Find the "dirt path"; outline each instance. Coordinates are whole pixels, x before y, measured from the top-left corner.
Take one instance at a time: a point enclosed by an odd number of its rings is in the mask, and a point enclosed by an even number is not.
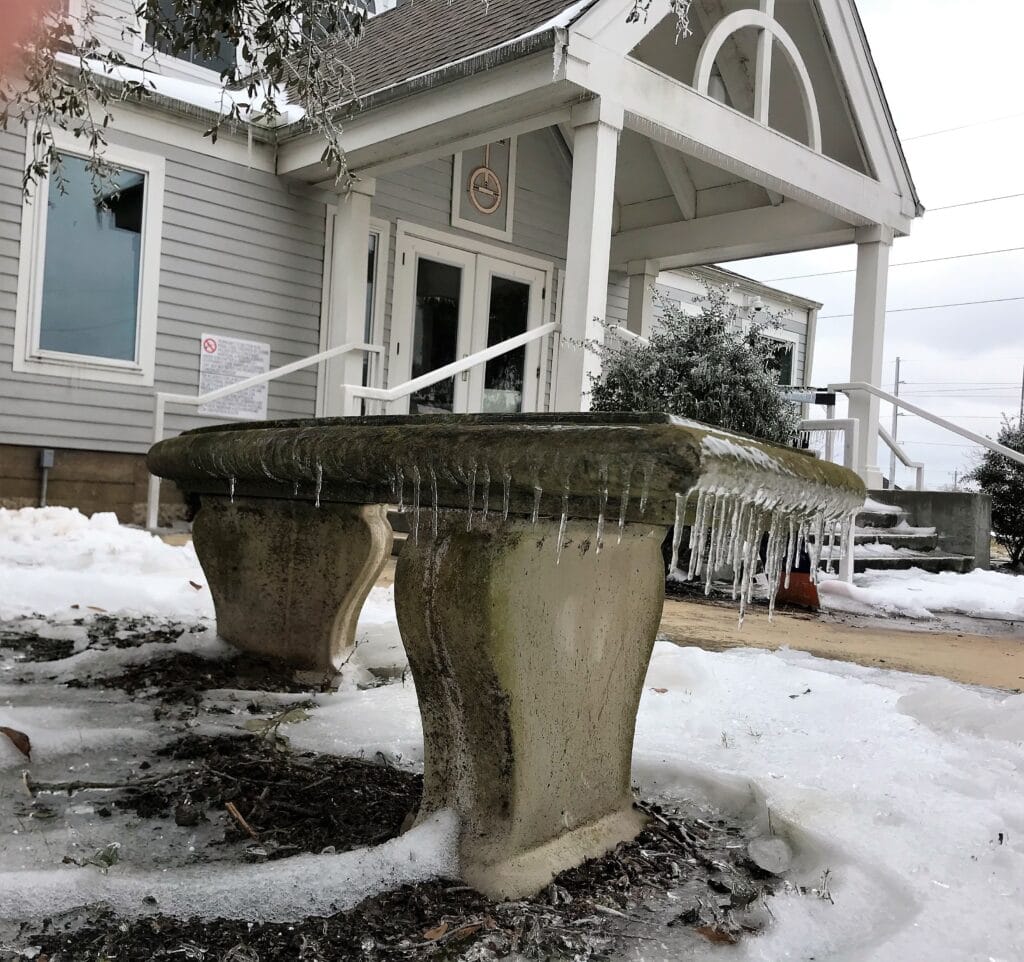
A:
[[[1013,690],[1024,689],[1024,631],[1014,635],[906,630],[843,622],[831,617],[778,612],[770,624],[765,610],[750,611],[741,630],[734,606],[667,599],[661,623],[661,633],[677,644],[698,646],[712,652],[739,647],[754,647],[772,650],[785,646],[827,658],[910,672],[943,676],[959,682]]]
[[[753,647],[773,650],[785,646],[826,658],[903,671],[941,676],[960,682],[1010,690],[1024,690],[1024,628],[1015,631],[1004,623],[991,623],[991,634],[981,634],[976,626],[962,630],[947,622],[921,622],[902,630],[855,616],[816,615],[778,611],[770,624],[765,610],[757,607],[748,612],[743,628],[739,629],[735,604],[682,601],[669,598],[665,602],[660,629],[661,635],[681,645],[694,645],[710,651],[722,651],[739,647]],[[395,562],[390,560],[377,583],[382,588],[394,583]]]

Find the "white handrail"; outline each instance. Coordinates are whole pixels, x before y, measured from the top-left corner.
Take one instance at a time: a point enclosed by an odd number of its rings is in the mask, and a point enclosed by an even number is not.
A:
[[[874,395],[880,399],[905,409],[934,424],[1018,463],[1024,464],[1024,453],[1018,452],[981,435],[957,425],[897,396],[865,382],[846,383],[829,385],[829,390],[848,394],[852,392],[861,391]]]
[[[342,385],[342,412],[346,417],[358,414],[356,401],[361,398],[380,401],[386,404],[403,398],[425,388],[455,376],[560,330],[560,325],[551,322],[532,329],[420,376],[387,389],[358,385]]]
[[[351,342],[318,353],[309,357],[200,395],[191,396],[166,392],[157,392],[154,397],[153,445],[163,440],[166,405],[170,403],[197,407],[268,382],[302,369],[350,352],[359,351],[370,353],[381,353],[384,349],[378,345],[356,342]],[[150,474],[147,496],[147,527],[154,531],[158,525],[159,495],[161,479]]]
[[[622,337],[626,340],[633,342],[645,347],[650,345],[650,340],[624,326],[618,325],[613,329],[618,336]]]
[[[886,428],[880,424],[878,430],[879,436],[905,467],[914,469],[916,473],[915,490],[920,491],[924,490],[924,466],[922,462],[913,461],[906,452],[892,436]],[[894,479],[890,479],[890,484],[894,486]]]
[[[859,420],[851,418],[842,419],[830,418],[829,419],[807,420],[801,421],[798,426],[798,431],[803,433],[820,432],[829,434],[833,432],[842,432],[844,436],[843,457],[843,465],[852,471],[859,434]],[[831,460],[830,453],[826,460]]]

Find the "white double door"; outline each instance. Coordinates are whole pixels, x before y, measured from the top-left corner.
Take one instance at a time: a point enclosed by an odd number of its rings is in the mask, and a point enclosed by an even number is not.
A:
[[[426,374],[543,324],[546,299],[546,276],[543,270],[405,234],[396,249],[396,270],[389,359],[388,385],[394,386]],[[538,410],[541,367],[540,341],[535,341],[445,380],[417,390],[404,401],[391,404],[391,413],[515,413]]]

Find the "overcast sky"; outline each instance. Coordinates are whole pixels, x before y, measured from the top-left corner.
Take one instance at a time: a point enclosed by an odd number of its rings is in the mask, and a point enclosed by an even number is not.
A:
[[[1007,194],[1024,194],[1024,101],[1022,97],[1020,37],[1024,35],[1024,1],[1014,0],[859,0],[858,6],[926,214],[914,223],[910,237],[895,240],[892,264],[1024,246],[1024,197],[948,210],[937,208]],[[1024,366],[1024,251],[891,268],[885,346],[884,388],[892,389],[895,357],[903,358],[901,395],[980,434],[995,436],[1002,411],[1018,416]],[[854,273],[786,280],[779,278],[855,268],[854,246],[733,263],[730,267],[786,290],[823,302],[811,382],[818,385],[849,379],[851,317],[853,307]],[[899,434],[912,457],[925,462],[927,487],[944,486],[977,461],[979,449],[915,417],[900,418]],[[1016,297],[1022,300],[966,307],[898,312],[902,308]],[[910,475],[900,467],[896,482],[909,485]],[[888,473],[888,449],[882,450],[880,466]],[[929,136],[919,136],[964,125],[970,128]],[[885,406],[882,419],[888,425],[891,409]]]

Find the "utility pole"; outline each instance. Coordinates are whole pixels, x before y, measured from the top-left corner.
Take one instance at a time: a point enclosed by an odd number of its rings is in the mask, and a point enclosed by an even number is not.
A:
[[[1024,371],[1022,371],[1022,378],[1021,397],[1019,417],[1019,428],[1024,429]]]
[[[895,488],[896,464],[896,455],[895,450],[891,450],[890,458],[889,484],[891,489]],[[897,357],[895,363],[895,373],[893,394],[898,397],[901,383],[900,375],[901,363],[901,358]],[[891,434],[894,441],[896,441],[898,434],[899,408],[894,403],[892,413],[892,425]],[[1024,416],[1024,384],[1022,384],[1022,416]]]

